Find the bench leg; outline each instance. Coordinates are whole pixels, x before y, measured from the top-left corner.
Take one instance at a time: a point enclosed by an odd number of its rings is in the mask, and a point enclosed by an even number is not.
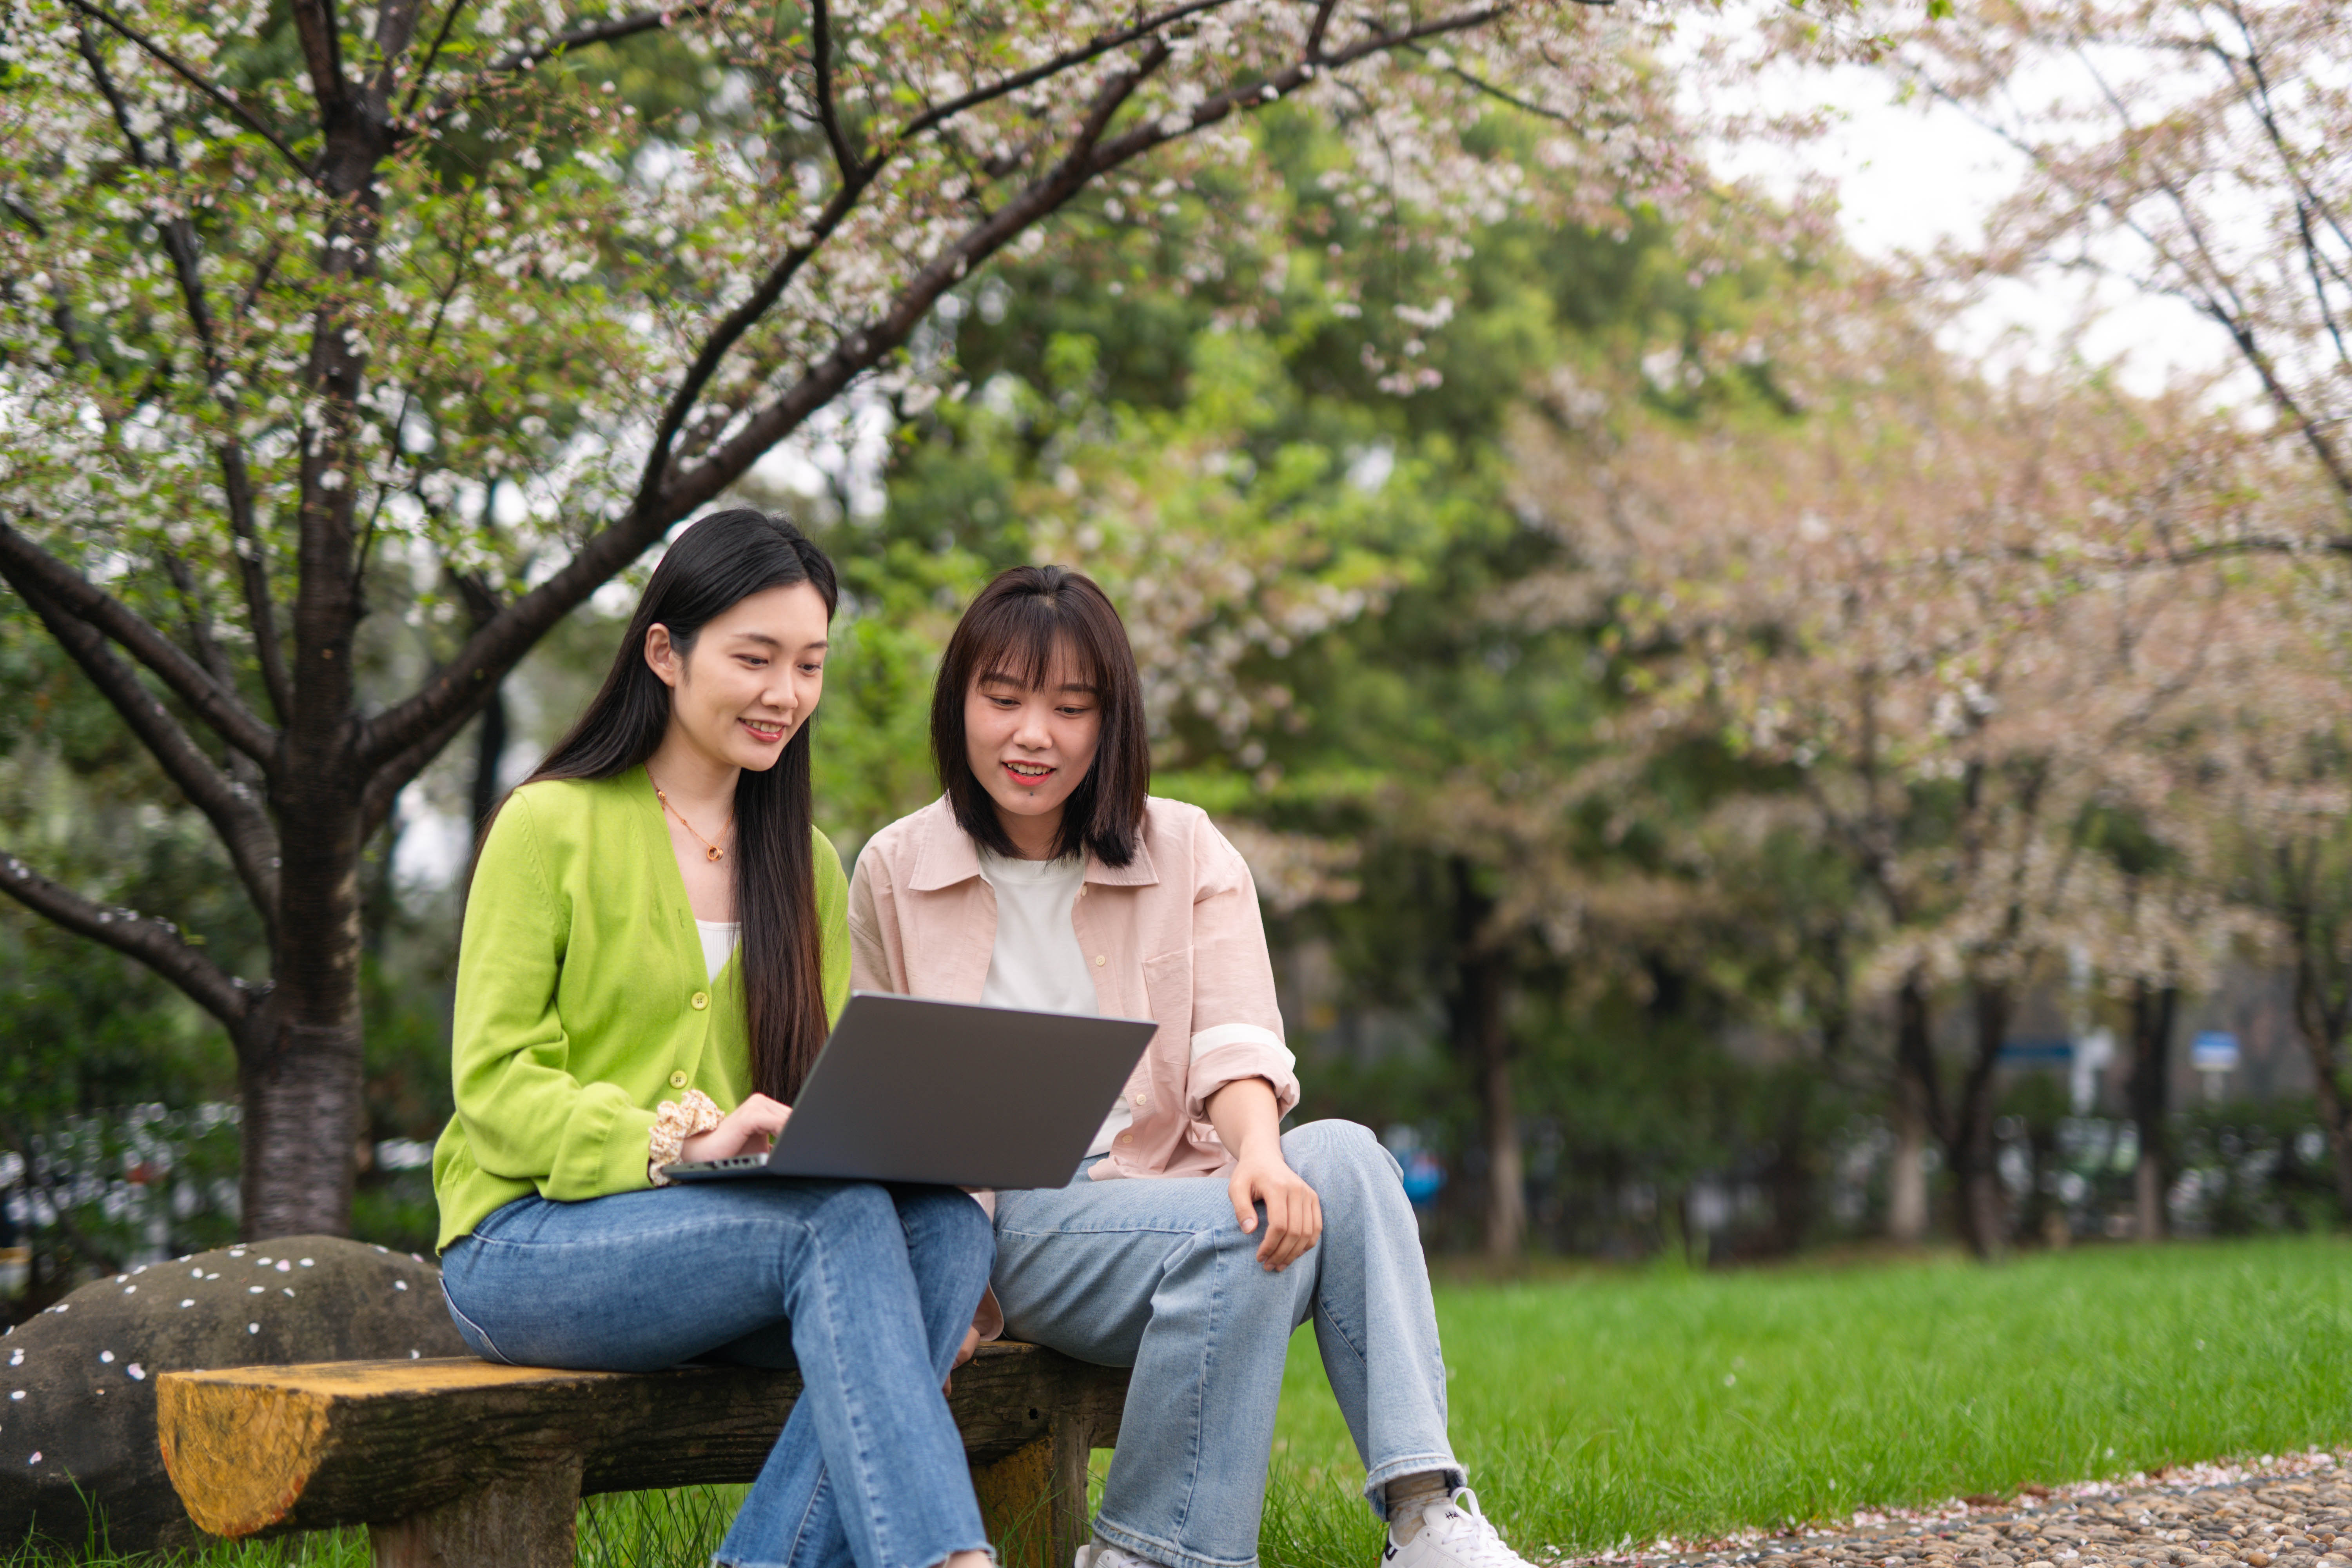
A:
[[[988,1533],[1006,1568],[1070,1568],[1076,1550],[1090,1538],[1087,1501],[1088,1461],[1093,1433],[1091,1424],[1075,1414],[1056,1417],[1048,1434],[994,1464],[974,1468],[972,1477]]]
[[[583,1464],[576,1458],[499,1479],[439,1507],[392,1524],[370,1527],[376,1568],[573,1568]]]

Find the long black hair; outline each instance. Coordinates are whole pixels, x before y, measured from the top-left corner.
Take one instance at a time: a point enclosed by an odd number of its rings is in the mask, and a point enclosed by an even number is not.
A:
[[[1018,853],[969,761],[964,719],[965,702],[973,681],[998,675],[1032,689],[1044,685],[1057,653],[1066,652],[1102,707],[1098,747],[1087,773],[1067,799],[1051,855],[1056,859],[1089,849],[1107,865],[1124,868],[1133,858],[1146,815],[1150,773],[1150,752],[1139,671],[1123,623],[1104,591],[1087,576],[1059,564],[1007,568],[990,583],[968,607],[950,639],[935,686],[929,730],[935,764],[957,823],[976,843],[1005,858]]]
[[[784,518],[744,508],[709,514],[685,530],[655,569],[602,687],[571,730],[527,780],[608,779],[644,763],[661,745],[670,721],[673,693],[646,662],[649,629],[664,625],[681,658],[688,658],[703,626],[752,594],[808,582],[822,594],[829,619],[838,603],[837,581],[830,560]],[[827,1033],[818,918],[815,907],[811,765],[813,713],[805,717],[772,768],[741,773],[735,791],[734,893],[740,936],[740,972],[754,1086],[785,1102],[794,1098]]]

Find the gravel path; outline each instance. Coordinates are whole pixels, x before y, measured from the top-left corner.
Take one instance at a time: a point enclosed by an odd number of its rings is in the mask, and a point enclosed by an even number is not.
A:
[[[2352,1568],[2352,1457],[2318,1453],[2267,1458],[2247,1466],[2189,1466],[2155,1476],[2054,1489],[2006,1502],[1981,1498],[1930,1510],[1860,1513],[1849,1527],[1699,1543],[1662,1542],[1652,1548],[1581,1560],[1589,1563],[1684,1564],[1697,1568]]]

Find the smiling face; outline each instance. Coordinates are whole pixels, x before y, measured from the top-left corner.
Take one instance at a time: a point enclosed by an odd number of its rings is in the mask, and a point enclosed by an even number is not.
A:
[[[1066,805],[1094,763],[1102,729],[1102,701],[1064,648],[1057,648],[1041,684],[1031,686],[1003,671],[976,676],[966,693],[964,718],[967,759],[972,772],[986,791],[1008,836],[1024,858],[1047,858],[1058,831]]]
[[[662,752],[681,753],[714,773],[741,767],[761,772],[776,764],[786,745],[814,712],[821,697],[829,625],[824,600],[815,586],[804,582],[752,594],[702,626],[689,650],[682,657],[665,626],[656,625],[648,632],[645,656],[650,668],[672,690],[672,711]]]

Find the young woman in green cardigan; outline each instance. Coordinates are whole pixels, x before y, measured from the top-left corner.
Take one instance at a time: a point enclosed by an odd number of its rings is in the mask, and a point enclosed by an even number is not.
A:
[[[964,1353],[993,1255],[988,1219],[956,1189],[809,1181],[667,1184],[663,1166],[767,1148],[847,994],[845,878],[831,844],[812,827],[809,745],[837,589],[830,562],[786,521],[738,510],[698,520],[656,567],[606,681],[575,728],[504,805],[484,840],[468,892],[458,967],[453,1049],[457,1113],[435,1152],[446,1297],[461,1336],[483,1358],[521,1364],[644,1371],[698,1359],[799,1367],[805,1389],[717,1557],[731,1568],[986,1568],[986,1541],[941,1382]]]

